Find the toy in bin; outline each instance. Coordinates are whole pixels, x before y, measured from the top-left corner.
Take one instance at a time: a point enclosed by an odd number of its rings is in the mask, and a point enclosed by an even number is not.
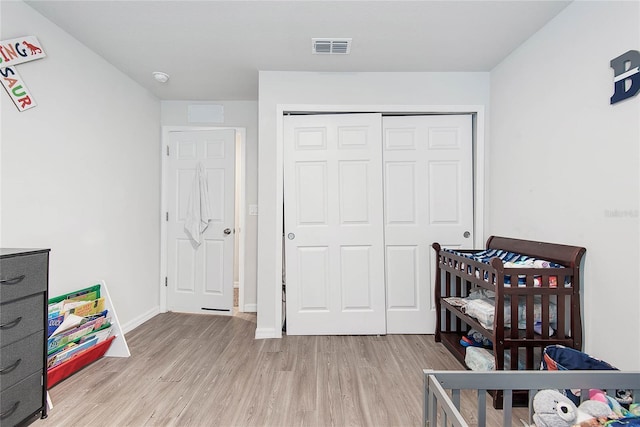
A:
[[[467,334],[460,339],[460,344],[464,347],[476,347],[493,348],[493,343],[479,332],[471,328]]]
[[[533,420],[536,427],[570,427],[574,426],[583,427],[607,426],[611,427],[622,426],[640,426],[640,405],[632,404],[630,410],[625,409],[613,398],[608,396],[600,390],[590,390],[590,399],[582,402],[578,406],[568,397],[556,390],[544,389],[535,394],[533,401]]]

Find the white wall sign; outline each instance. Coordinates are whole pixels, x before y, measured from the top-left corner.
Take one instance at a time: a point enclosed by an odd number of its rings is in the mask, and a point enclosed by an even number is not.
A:
[[[30,93],[14,66],[20,64],[45,57],[46,55],[39,42],[35,36],[24,36],[24,37],[0,41],[0,79],[3,86],[20,112],[37,106],[33,97]]]
[[[37,104],[29,92],[26,86],[15,67],[8,67],[4,68],[0,68],[0,79],[5,89],[18,109],[18,110],[23,111],[36,106]]]
[[[15,65],[45,57],[46,55],[39,42],[35,36],[27,36],[23,37],[2,41],[0,43],[0,67],[14,66]]]

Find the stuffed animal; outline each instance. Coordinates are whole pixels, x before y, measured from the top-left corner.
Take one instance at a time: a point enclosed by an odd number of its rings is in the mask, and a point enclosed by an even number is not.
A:
[[[568,427],[581,424],[586,425],[591,420],[595,420],[602,417],[607,417],[612,415],[611,408],[605,402],[594,400],[589,400],[581,403],[578,407],[567,397],[556,390],[548,390],[541,390],[534,396],[533,403],[533,409],[534,413],[533,418],[536,427]]]
[[[569,399],[556,390],[541,390],[534,396],[533,403],[533,412],[534,410],[533,421],[537,427],[567,427],[574,424],[578,415],[576,405]]]

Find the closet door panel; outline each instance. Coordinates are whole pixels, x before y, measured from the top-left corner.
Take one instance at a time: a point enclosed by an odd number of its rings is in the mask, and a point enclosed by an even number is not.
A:
[[[368,193],[369,191],[369,163],[361,161],[343,161],[339,163],[339,193],[340,221],[341,225],[352,224],[357,224],[370,225],[369,213],[372,208],[370,201],[371,197]]]
[[[376,290],[370,288],[371,278],[369,275],[371,270],[371,247],[367,246],[342,246],[341,251],[340,269],[341,287],[342,292],[341,299],[341,311],[345,312],[352,311],[364,311],[371,312],[375,309],[372,305],[372,295]]]
[[[391,310],[419,310],[418,296],[419,294],[418,283],[418,272],[419,268],[418,247],[409,245],[405,246],[394,246],[388,245],[386,251],[387,281],[395,285],[387,290],[387,308]]]
[[[387,333],[433,333],[435,328],[435,315],[433,299],[433,268],[436,258],[430,244],[437,241],[447,246],[462,247],[472,245],[473,203],[472,157],[472,119],[470,115],[435,115],[427,116],[383,117],[385,223],[387,318]]]
[[[416,199],[417,172],[416,170],[417,166],[415,162],[408,161],[402,162],[395,162],[389,161],[385,163],[385,213],[386,223],[395,225],[406,224],[415,224],[417,219],[417,207],[419,202]]]
[[[354,114],[347,115],[284,116],[284,195],[286,282],[286,313],[287,335],[350,334],[385,334],[385,301],[384,268],[381,114]]]
[[[300,247],[298,250],[298,272],[297,283],[300,284],[298,301],[291,301],[299,307],[300,312],[309,311],[322,311],[329,312],[329,267],[328,247],[314,247],[310,248]]]
[[[461,220],[463,205],[461,190],[462,171],[458,162],[436,161],[428,163],[429,207],[429,218],[430,224],[458,224]]]
[[[298,162],[295,168],[295,186],[294,201],[297,212],[296,213],[297,223],[298,227],[324,225],[328,225],[327,213],[327,167],[326,162]]]

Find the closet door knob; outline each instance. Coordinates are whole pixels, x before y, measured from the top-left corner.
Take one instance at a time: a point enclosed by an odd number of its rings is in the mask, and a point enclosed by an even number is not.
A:
[[[463,234],[464,239],[465,238],[469,238],[471,234],[469,231],[465,231]]]
[[[295,234],[293,233],[288,233],[287,237],[288,237],[289,240],[291,240],[295,239]]]
[[[231,229],[229,228],[227,228],[223,230],[223,232],[226,236],[227,235],[231,234]]]

